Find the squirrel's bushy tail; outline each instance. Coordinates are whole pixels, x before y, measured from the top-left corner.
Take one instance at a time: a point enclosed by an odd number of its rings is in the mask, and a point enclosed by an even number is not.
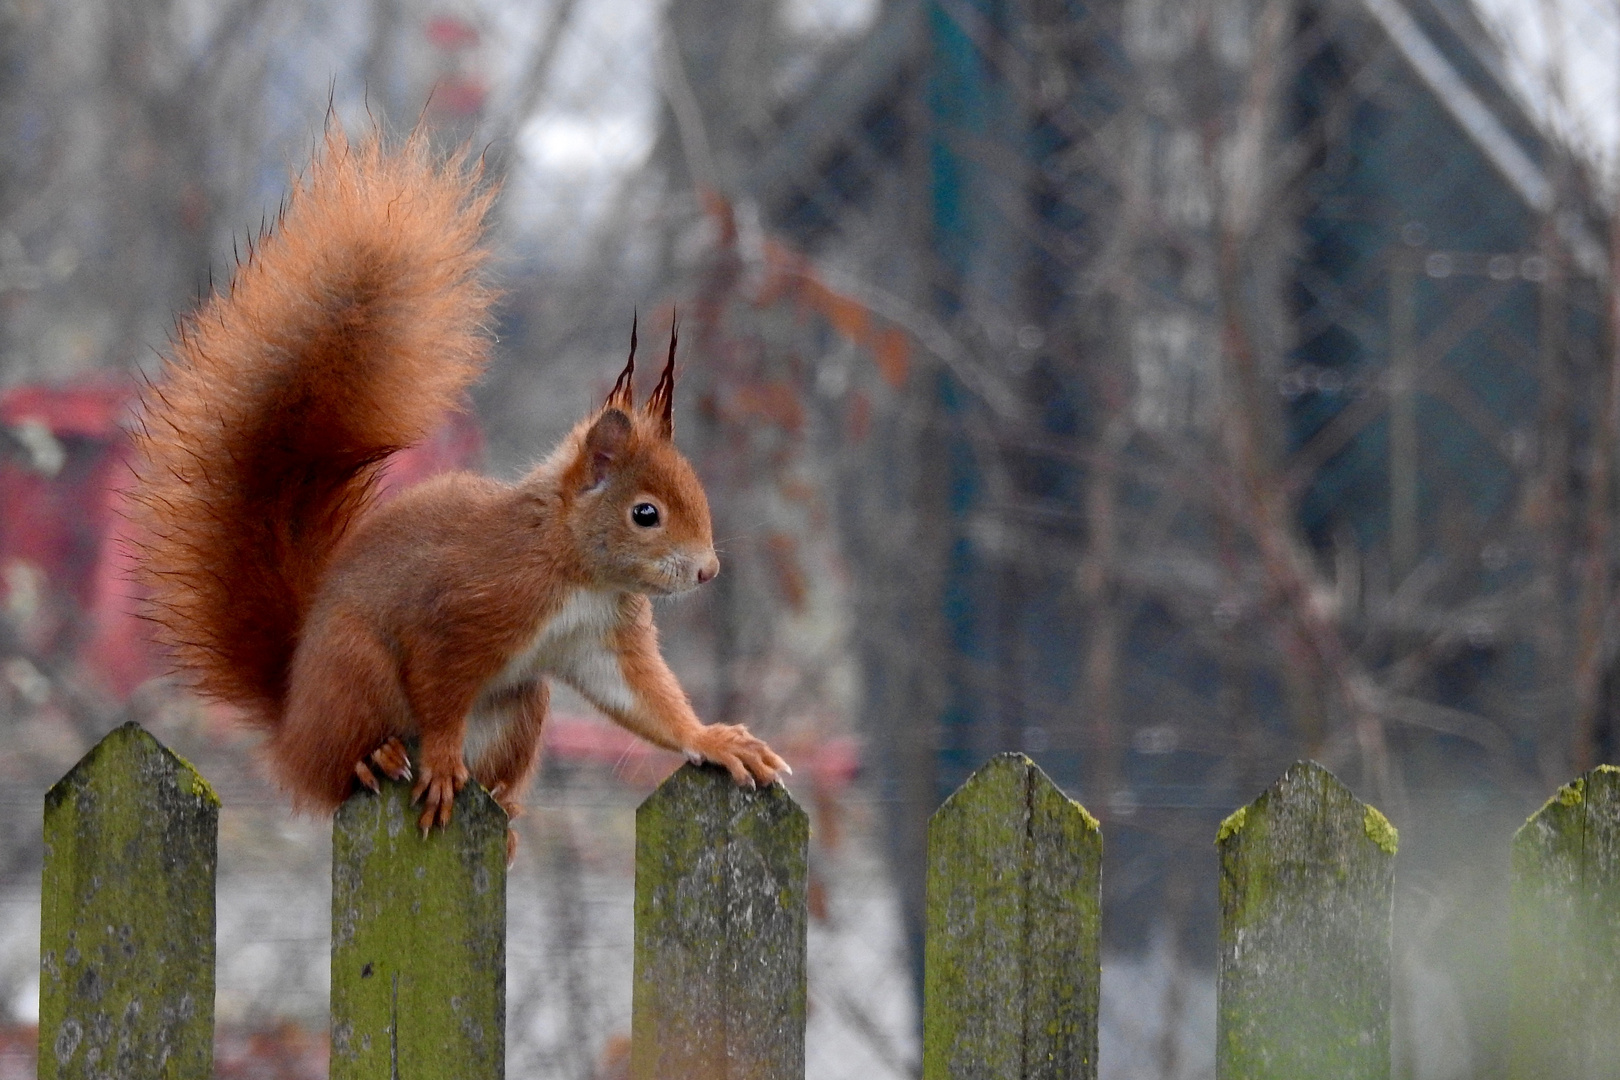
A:
[[[243,706],[258,724],[276,724],[299,631],[335,547],[369,502],[381,463],[390,453],[424,438],[459,402],[488,359],[486,323],[492,295],[481,279],[483,221],[494,196],[464,154],[441,161],[419,134],[390,149],[374,134],[355,146],[334,129],[318,158],[292,192],[275,226],[260,237],[225,292],[215,294],[179,326],[160,377],[144,394],[132,498],[139,533],[136,575],[149,596],[150,617],[200,692]]]

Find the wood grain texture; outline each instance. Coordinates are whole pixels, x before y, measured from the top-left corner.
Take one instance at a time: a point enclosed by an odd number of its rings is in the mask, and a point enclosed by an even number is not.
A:
[[[365,791],[352,797],[338,810],[333,827],[331,1073],[332,1080],[411,1080],[452,1076],[458,1080],[503,1080],[505,1043],[506,813],[473,781],[456,797],[451,825],[422,837],[407,783],[385,782],[380,796]]]
[[[1332,1077],[1336,1080],[1385,1080],[1390,1074],[1390,1023],[1392,888],[1396,833],[1380,812],[1358,801],[1331,773],[1313,762],[1297,763],[1254,802],[1228,817],[1219,834],[1220,892],[1217,1077],[1226,1080],[1297,1080],[1301,1077]]]
[[[741,789],[721,769],[687,765],[673,775],[638,809],[631,1075],[639,1080],[802,1080],[805,1070],[807,845],[809,824],[803,811],[780,785],[757,791]]]
[[[1509,1075],[1517,1080],[1563,1077],[1597,1080],[1620,1077],[1620,769],[1603,765],[1561,788],[1515,835],[1512,850],[1512,1013]]]
[[[42,1078],[90,1078],[206,1080],[212,1073],[218,798],[200,774],[132,722],[108,734],[45,796],[41,934],[40,1045],[37,1074]]]
[[[1094,1078],[1097,1074],[1101,837],[1096,820],[1080,805],[1068,799],[1030,759],[1020,754],[1001,754],[976,772],[935,814],[929,828],[923,1074],[926,1080],[996,1080],[1000,1078]]]

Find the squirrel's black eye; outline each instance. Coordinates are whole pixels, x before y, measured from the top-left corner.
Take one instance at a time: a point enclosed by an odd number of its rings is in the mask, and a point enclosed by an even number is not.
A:
[[[652,504],[643,502],[635,505],[632,509],[631,514],[632,519],[638,526],[650,528],[659,524],[660,517],[658,509]]]

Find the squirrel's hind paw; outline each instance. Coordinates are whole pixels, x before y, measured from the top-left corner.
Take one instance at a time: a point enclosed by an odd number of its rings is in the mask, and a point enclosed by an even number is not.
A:
[[[370,768],[364,759],[355,763],[354,769],[355,775],[360,784],[375,794],[380,794],[380,784],[376,776]]]
[[[399,781],[409,781],[413,779],[413,770],[404,744],[396,737],[390,736],[386,741],[369,755],[369,762],[377,767],[390,778]]]
[[[412,793],[412,803],[422,802],[424,809],[418,823],[424,837],[435,824],[441,827],[448,825],[451,819],[455,797],[470,776],[467,768],[459,761],[446,768],[435,768],[424,757],[419,766],[420,774]]]
[[[379,747],[354,765],[354,773],[360,784],[374,793],[380,793],[380,783],[377,772],[395,781],[409,781],[413,778],[410,761],[403,743],[397,737],[391,737]]]

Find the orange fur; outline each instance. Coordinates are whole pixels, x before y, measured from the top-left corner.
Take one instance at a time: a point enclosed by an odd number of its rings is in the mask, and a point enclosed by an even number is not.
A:
[[[181,324],[159,384],[149,389],[137,438],[136,502],[149,537],[139,572],[164,638],[205,694],[242,705],[261,725],[274,726],[298,632],[332,551],[369,500],[380,463],[390,452],[423,439],[482,371],[487,355],[486,320],[491,297],[477,275],[487,256],[479,244],[492,193],[478,191],[459,160],[439,167],[420,136],[390,155],[374,137],[355,147],[335,130],[306,178],[294,188],[276,228],[259,239],[229,287]]]
[[[675,341],[655,395],[639,410],[632,403],[633,354],[607,405],[580,423],[546,461],[515,485],[463,473],[437,477],[378,507],[370,499],[379,465],[391,452],[424,437],[484,367],[489,292],[482,283],[481,223],[492,198],[460,158],[436,164],[420,136],[389,152],[374,137],[355,147],[334,133],[274,231],[263,238],[230,287],[183,324],[162,376],[145,403],[134,497],[148,540],[140,573],[164,637],[203,692],[238,705],[269,734],[264,747],[273,773],[301,807],[330,811],[379,768],[401,776],[394,739],[420,738],[415,795],[426,803],[421,825],[448,822],[453,795],[470,775],[491,789],[514,816],[537,757],[550,677],[563,678],[628,728],[657,744],[725,765],[740,783],[771,783],[787,766],[742,726],[703,726],[659,653],[647,595],[684,592],[717,573],[706,496],[670,437]]]

